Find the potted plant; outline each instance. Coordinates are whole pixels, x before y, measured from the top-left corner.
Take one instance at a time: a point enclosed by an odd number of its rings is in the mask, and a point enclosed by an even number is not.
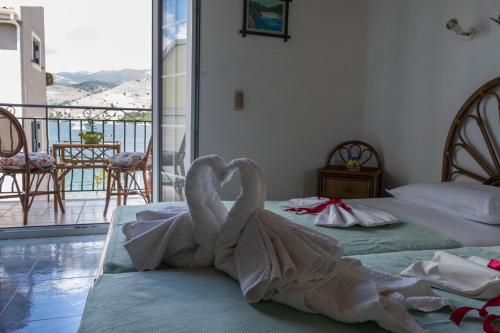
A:
[[[94,123],[95,119],[90,115],[86,116],[87,121],[86,130],[85,132],[81,131],[79,135],[82,140],[83,140],[85,144],[98,144],[102,141],[103,137],[103,133],[94,131]]]
[[[346,167],[349,171],[353,171],[355,172],[360,171],[361,165],[359,156],[356,156],[349,154],[347,164],[346,162]]]

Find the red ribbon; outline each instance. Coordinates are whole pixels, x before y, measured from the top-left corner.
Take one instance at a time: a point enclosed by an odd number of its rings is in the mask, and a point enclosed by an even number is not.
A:
[[[484,306],[479,309],[470,307],[462,307],[457,309],[451,314],[450,319],[452,321],[458,326],[463,320],[467,313],[471,311],[477,311],[480,317],[484,317],[483,326],[483,330],[487,333],[500,333],[499,331],[497,331],[492,327],[491,322],[497,319],[500,319],[500,316],[488,314],[487,308],[490,307],[500,306],[500,295],[488,301]]]
[[[488,315],[485,319],[483,323],[483,330],[488,333],[500,333],[492,327],[491,322],[495,320],[500,319],[500,316],[498,315]]]
[[[487,266],[487,267],[495,270],[500,271],[500,260],[495,259],[491,259]]]
[[[307,214],[317,214],[321,212],[331,205],[335,205],[344,209],[348,211],[352,211],[352,208],[343,202],[340,198],[335,198],[335,197],[325,201],[322,203],[312,207],[306,208],[307,207],[299,208],[289,208],[284,211],[288,211],[295,212],[300,215]]]

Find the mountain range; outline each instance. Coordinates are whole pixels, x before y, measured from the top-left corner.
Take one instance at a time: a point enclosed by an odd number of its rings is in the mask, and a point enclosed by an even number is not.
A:
[[[84,71],[76,72],[63,72],[53,73],[56,84],[73,85],[90,81],[98,81],[117,84],[118,85],[128,81],[147,79],[151,77],[151,70],[121,69],[123,70],[104,70],[96,72],[88,72]]]
[[[124,69],[117,71],[79,72],[64,72],[54,73],[55,83],[51,86],[47,87],[47,101],[49,105],[69,105],[92,106],[119,107],[142,108],[149,108],[151,105],[151,70],[144,70]]]

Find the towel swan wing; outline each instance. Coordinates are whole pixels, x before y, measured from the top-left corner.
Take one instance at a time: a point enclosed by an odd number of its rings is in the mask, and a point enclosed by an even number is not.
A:
[[[343,322],[363,322],[372,320],[392,332],[419,333],[425,332],[408,312],[407,308],[429,311],[437,310],[447,304],[442,298],[435,296],[429,286],[419,281],[392,276],[363,267],[359,261],[342,258],[342,249],[335,240],[264,209],[265,193],[265,183],[259,168],[253,161],[246,159],[240,159],[229,162],[228,166],[229,172],[239,171],[241,180],[241,191],[220,230],[215,243],[215,267],[239,281],[241,291],[248,302],[252,303],[270,299],[306,312],[320,313]]]
[[[238,159],[230,162],[227,167],[231,173],[239,171],[241,182],[241,191],[227,217],[217,237],[215,248],[215,267],[227,273],[239,281],[243,293],[249,302],[257,302],[263,299],[269,299],[278,292],[295,280],[308,281],[324,274],[328,275],[332,271],[336,261],[341,255],[341,249],[338,245],[337,241],[286,219],[264,209],[264,205],[266,194],[266,185],[260,169],[254,161],[247,159]]]

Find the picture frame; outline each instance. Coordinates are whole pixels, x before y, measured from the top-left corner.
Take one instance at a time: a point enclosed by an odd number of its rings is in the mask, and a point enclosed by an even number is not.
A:
[[[240,32],[244,38],[248,34],[272,37],[283,38],[285,42],[292,37],[288,34],[289,4],[292,0],[244,0],[243,26]]]

